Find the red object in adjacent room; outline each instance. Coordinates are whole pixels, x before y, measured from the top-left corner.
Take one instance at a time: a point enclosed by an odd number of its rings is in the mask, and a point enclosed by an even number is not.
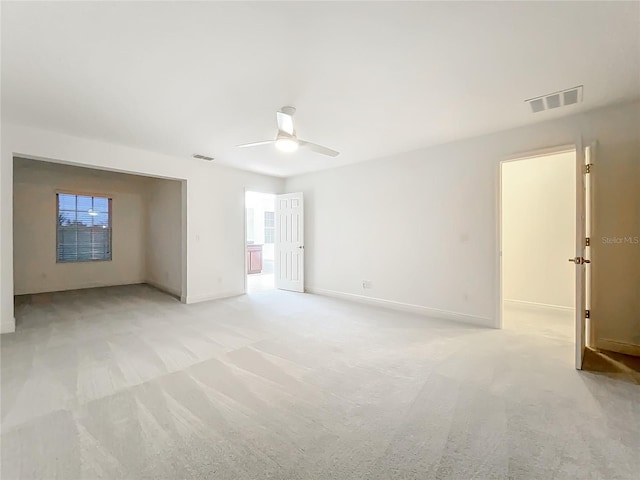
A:
[[[262,269],[262,245],[250,244],[252,245],[247,245],[247,273],[250,274],[261,273]]]

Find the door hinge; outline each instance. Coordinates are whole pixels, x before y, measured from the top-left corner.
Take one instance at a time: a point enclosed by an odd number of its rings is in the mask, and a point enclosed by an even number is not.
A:
[[[590,246],[590,237],[586,237],[585,240],[585,246]]]
[[[591,173],[591,167],[594,165],[591,163],[587,164],[585,164],[584,173],[587,174]]]
[[[586,319],[590,318],[590,310],[586,309],[588,310],[585,310],[585,318],[588,318]]]

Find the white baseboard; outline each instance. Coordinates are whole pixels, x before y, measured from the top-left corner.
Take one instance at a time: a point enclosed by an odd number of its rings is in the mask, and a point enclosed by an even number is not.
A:
[[[226,292],[220,292],[212,294],[194,295],[184,297],[180,297],[182,302],[188,304],[198,303],[208,301],[216,300],[233,297],[237,296],[244,295],[244,291],[228,291]]]
[[[159,283],[152,281],[147,280],[145,283],[161,291],[176,297],[180,299],[182,298],[181,292],[165,286]]]
[[[304,292],[332,297],[365,304],[384,307],[389,309],[416,314],[428,317],[447,320],[462,323],[493,328],[495,327],[494,319],[472,315],[411,304],[361,295],[342,292],[307,286]]]
[[[607,350],[629,355],[640,356],[640,345],[617,341],[609,339],[597,339],[595,343],[596,348],[604,350]]]
[[[572,307],[558,305],[541,303],[537,302],[533,302],[511,299],[504,299],[503,301],[505,306],[510,306],[523,307],[530,308],[538,310],[553,310],[559,312],[573,312],[575,309]]]
[[[46,293],[55,293],[79,290],[84,290],[98,288],[104,288],[121,286],[138,285],[146,283],[148,282],[144,279],[140,280],[128,281],[125,283],[98,283],[78,285],[57,286],[55,287],[39,288],[28,290],[17,290],[14,292],[14,296],[30,295],[36,295]]]
[[[10,333],[14,333],[15,331],[15,324],[16,326],[15,318],[11,319],[14,321],[10,322],[4,322],[0,323],[0,334]]]

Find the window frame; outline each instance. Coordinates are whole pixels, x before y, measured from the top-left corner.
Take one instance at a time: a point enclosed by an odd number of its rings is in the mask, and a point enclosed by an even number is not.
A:
[[[275,211],[264,211],[263,219],[264,239],[264,244],[268,244],[270,245],[275,243]],[[271,219],[273,224],[268,226],[267,225],[267,215],[269,214],[273,215]],[[271,235],[271,240],[269,243],[267,240],[267,231],[269,231]]]
[[[248,207],[246,210],[246,240],[247,244],[254,244],[256,235],[255,228],[255,209],[252,207]]]
[[[60,190],[56,190],[55,193],[56,211],[55,220],[56,238],[55,251],[56,264],[90,263],[93,262],[109,262],[113,261],[113,227],[112,223],[113,211],[113,195],[104,193],[84,192]],[[58,253],[60,238],[59,226],[60,204],[59,195],[72,195],[76,197],[76,215],[77,213],[77,197],[80,196],[96,198],[105,198],[108,202],[108,217],[109,243],[108,258],[90,259],[76,259],[68,260],[60,259]],[[77,233],[76,236],[76,246],[78,245],[77,240]],[[92,238],[93,240],[93,231]]]

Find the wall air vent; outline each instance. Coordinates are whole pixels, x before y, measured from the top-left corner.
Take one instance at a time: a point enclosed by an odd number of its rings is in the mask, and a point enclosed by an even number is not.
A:
[[[525,100],[529,105],[533,113],[540,112],[546,110],[554,109],[565,106],[576,104],[582,101],[583,95],[583,86],[581,85],[567,90],[555,92],[545,95]]]
[[[204,155],[198,154],[193,154],[192,157],[196,159],[199,159],[209,161],[213,161],[214,159],[213,157],[209,157]]]

